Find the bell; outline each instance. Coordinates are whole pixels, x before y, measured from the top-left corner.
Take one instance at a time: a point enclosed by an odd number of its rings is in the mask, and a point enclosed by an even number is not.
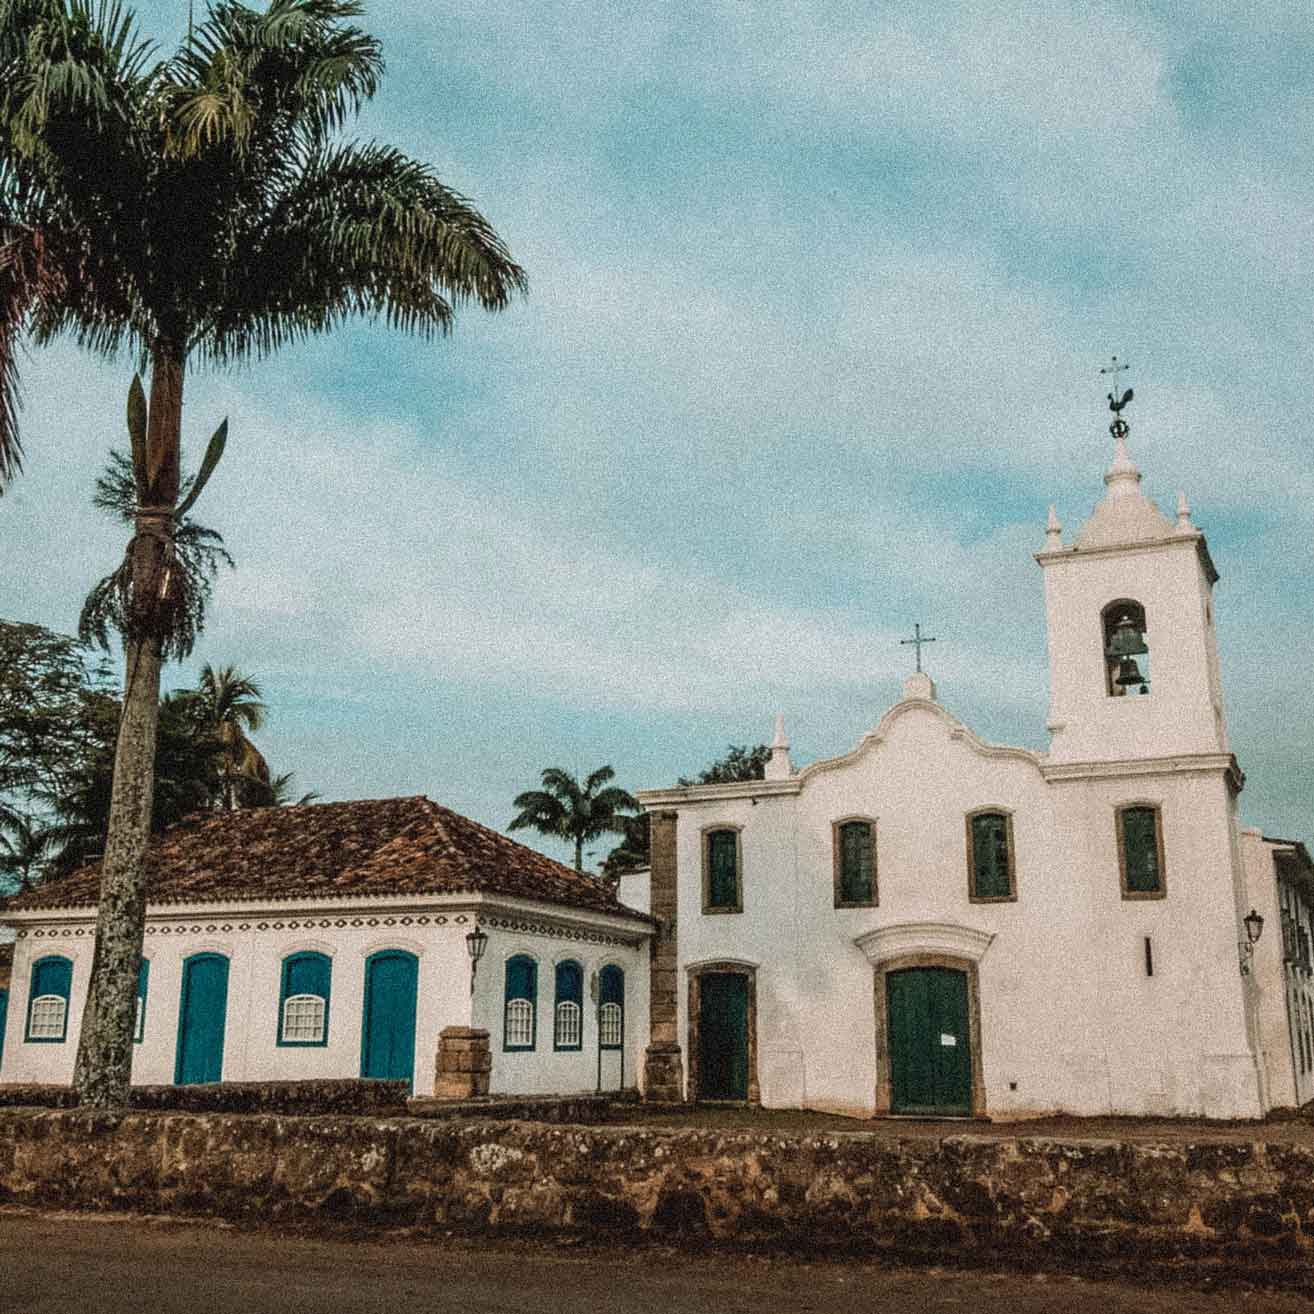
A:
[[[1125,656],[1120,659],[1118,673],[1114,681],[1117,685],[1127,688],[1137,685],[1145,686],[1146,682],[1139,670],[1135,661],[1131,656]]]
[[[1130,615],[1125,614],[1119,619],[1106,653],[1111,658],[1128,658],[1149,652],[1141,633],[1136,627]],[[1126,683],[1134,683],[1138,681],[1127,681]],[[1120,678],[1119,683],[1125,682]]]

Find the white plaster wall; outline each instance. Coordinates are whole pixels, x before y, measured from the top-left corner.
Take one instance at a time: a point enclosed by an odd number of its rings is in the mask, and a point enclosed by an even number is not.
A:
[[[526,931],[494,931],[477,976],[472,1026],[488,1029],[492,1056],[490,1091],[495,1094],[577,1093],[637,1086],[648,1036],[648,953],[646,944],[638,948]],[[534,1051],[507,1051],[504,1047],[504,996],[506,963],[520,953],[537,961],[536,1035]],[[557,1051],[554,1046],[555,966],[565,960],[577,961],[583,969],[582,1049]],[[625,973],[624,1049],[618,1052],[599,1051],[596,1003],[590,988],[598,972],[609,963],[619,966]]]
[[[1098,554],[1077,553],[1043,560],[1051,675],[1050,723],[1054,733],[1049,755],[1052,761],[1104,761],[1228,750],[1218,682],[1216,644],[1209,609],[1210,590],[1193,537],[1181,541]],[[1106,691],[1101,610],[1117,598],[1132,598],[1145,606],[1151,677],[1148,694],[1110,697]]]
[[[507,1056],[498,1070],[502,1020],[501,955],[509,933],[494,931],[477,979],[476,1011],[485,1021],[473,1021],[466,934],[475,919],[466,913],[445,914],[446,925],[416,925],[416,912],[379,905],[347,913],[335,902],[310,917],[255,912],[250,905],[207,906],[199,916],[151,917],[143,951],[150,965],[143,1041],[134,1048],[133,1081],[140,1084],[173,1082],[184,959],[211,950],[230,959],[223,1069],[224,1081],[359,1077],[366,959],[380,949],[405,949],[418,957],[418,976],[414,1088],[417,1094],[432,1094],[439,1033],[446,1026],[488,1025],[494,1050],[495,1074],[507,1091],[549,1093],[594,1090],[598,1084],[597,1021],[585,1001],[583,1054],[554,1054],[551,1047],[552,962],[569,944],[585,967],[586,992],[590,972],[613,960],[625,970],[627,991],[625,1085],[633,1085],[647,1035],[647,951],[522,935],[515,943],[532,947],[540,961],[540,1044],[533,1054]],[[93,946],[90,915],[56,924],[26,924],[16,946],[0,1081],[71,1083]],[[278,1046],[277,1031],[282,961],[302,949],[325,953],[332,961],[328,1039],[326,1046]],[[24,1043],[32,961],[51,952],[74,960],[68,1036],[63,1044]],[[616,1089],[622,1081],[620,1055],[604,1056],[603,1083]],[[361,922],[361,926],[321,927],[320,920]]]
[[[687,968],[721,957],[757,963],[759,1074],[763,1103],[871,1113],[876,1087],[874,969],[853,938],[872,929],[925,921],[950,922],[995,936],[979,965],[983,1063],[987,1110],[993,1117],[1045,1111],[1255,1115],[1259,1097],[1235,952],[1235,874],[1231,866],[1228,799],[1220,772],[1049,783],[1026,753],[982,753],[925,703],[905,703],[888,726],[887,736],[851,762],[805,772],[799,795],[681,804],[678,825],[680,1035],[687,1037]],[[1121,897],[1114,819],[1118,803],[1152,798],[1163,806],[1167,899],[1132,902]],[[968,895],[965,814],[988,805],[1012,811],[1019,899],[1015,903],[971,904]],[[876,818],[878,908],[833,908],[831,822],[849,814]],[[742,826],[743,914],[701,913],[701,830],[718,825]],[[1143,938],[1153,938],[1155,975],[1145,976]]]
[[[620,877],[617,894],[618,899],[624,906],[646,914],[651,913],[651,871],[647,868],[625,873]]]

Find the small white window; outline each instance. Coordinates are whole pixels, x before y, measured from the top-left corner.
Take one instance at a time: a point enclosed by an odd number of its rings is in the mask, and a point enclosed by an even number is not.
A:
[[[559,1048],[578,1047],[581,1043],[581,1007],[570,1000],[557,1004],[555,1024],[555,1046]]]
[[[506,1005],[506,1031],[505,1044],[510,1047],[530,1047],[533,1043],[533,1004],[527,999],[510,999]]]
[[[605,1047],[618,1047],[622,1042],[622,1009],[620,1004],[612,1002],[601,1005],[599,1013],[599,1036],[600,1044]]]
[[[32,1001],[30,1018],[29,1039],[60,1039],[64,1036],[67,1001],[61,995],[41,995]]]
[[[286,1042],[320,1042],[324,1036],[325,1001],[321,996],[305,994],[289,996],[284,1003],[282,1041]]]

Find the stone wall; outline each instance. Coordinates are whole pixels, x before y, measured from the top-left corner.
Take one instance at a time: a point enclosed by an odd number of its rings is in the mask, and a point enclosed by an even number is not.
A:
[[[974,1137],[897,1141],[850,1133],[806,1136],[385,1118],[247,1116],[0,1109],[0,1202],[42,1207],[186,1212],[258,1221],[340,1220],[473,1231],[579,1232],[612,1238],[837,1249],[950,1262],[986,1262],[1001,1256],[1039,1265],[1194,1266],[1213,1263],[1309,1282],[1314,1224],[1314,1147],[1287,1144],[1243,1143],[1175,1146]]]
[[[133,1109],[224,1113],[385,1115],[404,1113],[411,1087],[408,1082],[373,1079],[314,1079],[301,1081],[235,1082],[182,1085],[145,1085],[132,1087],[130,1101]],[[68,1086],[15,1083],[0,1083],[0,1107],[32,1106],[74,1108],[77,1094]]]

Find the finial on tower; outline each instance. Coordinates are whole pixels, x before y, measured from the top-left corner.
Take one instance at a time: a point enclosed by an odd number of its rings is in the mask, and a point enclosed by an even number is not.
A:
[[[1046,550],[1055,550],[1062,547],[1062,526],[1058,518],[1055,505],[1049,504],[1046,531]]]
[[[1176,528],[1180,531],[1194,531],[1195,528],[1190,519],[1190,507],[1185,492],[1181,491],[1178,496],[1177,509],[1177,519]]]
[[[789,743],[785,733],[783,713],[777,713],[776,717],[774,738],[770,746],[771,755],[763,770],[766,779],[784,779],[793,775],[793,766],[789,756]]]

